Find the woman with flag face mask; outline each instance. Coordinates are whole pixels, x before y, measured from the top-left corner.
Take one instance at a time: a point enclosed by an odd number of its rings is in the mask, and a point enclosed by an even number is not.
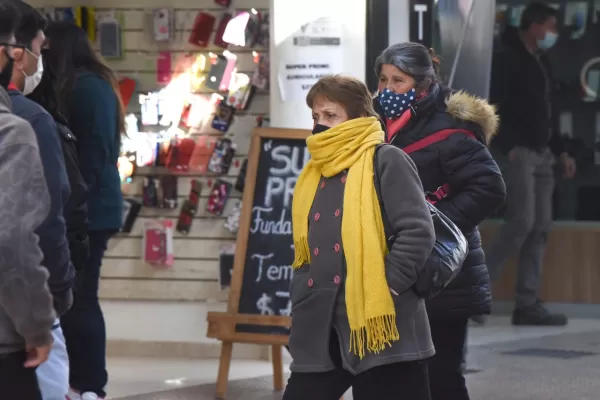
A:
[[[384,122],[387,142],[407,152],[416,165],[428,200],[459,227],[469,242],[469,253],[458,276],[439,294],[426,302],[436,354],[429,363],[430,386],[433,400],[469,400],[462,370],[468,318],[490,313],[491,297],[488,272],[477,226],[503,204],[505,193],[505,186],[500,172],[487,148],[488,142],[497,129],[498,121],[494,108],[485,101],[461,91],[456,92],[439,84],[437,80],[438,60],[434,52],[417,43],[403,43],[390,46],[376,60],[375,71],[379,78],[378,96],[374,105]]]
[[[292,372],[283,400],[337,400],[352,386],[354,400],[430,399],[426,364],[421,361],[434,355],[424,303],[411,289],[433,247],[433,224],[414,165],[406,154],[392,146],[380,146],[384,141],[384,133],[373,109],[371,95],[363,83],[353,78],[340,76],[328,76],[319,80],[308,93],[307,102],[313,113],[313,135],[306,140],[311,157],[298,179],[294,193],[292,213],[295,259],[293,263],[294,273],[290,289],[292,308],[292,330],[288,347],[294,360],[290,367]],[[396,235],[387,241],[383,223],[383,214]]]

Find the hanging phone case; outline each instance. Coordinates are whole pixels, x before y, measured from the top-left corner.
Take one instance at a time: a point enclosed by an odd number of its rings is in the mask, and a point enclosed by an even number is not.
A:
[[[220,21],[216,31],[214,42],[215,45],[221,47],[225,49],[227,48],[229,44],[223,40],[223,36],[228,24],[232,17],[233,16],[229,13],[224,13]]]
[[[171,51],[162,51],[158,53],[157,62],[157,84],[162,85],[168,85],[171,81],[172,74],[171,72],[172,66]]]
[[[267,11],[266,13],[262,13],[258,33],[256,40],[256,45],[267,48],[269,47],[270,31],[270,26],[269,28],[270,20],[270,15]]]
[[[104,18],[99,21],[98,26],[98,31],[100,47],[100,52],[101,56],[108,59],[113,58],[118,58],[122,57],[122,30],[119,21],[115,18]]]
[[[231,286],[232,275],[234,266],[235,253],[235,249],[234,244],[233,249],[229,249],[220,253],[219,258],[219,284],[221,289],[225,289]]]
[[[182,139],[177,139],[175,143],[171,145],[171,146],[167,160],[167,167],[170,171],[177,172],[187,172],[189,169],[189,165],[196,143],[194,139],[190,138],[184,138]]]
[[[227,132],[229,128],[236,110],[233,107],[229,106],[223,102],[221,102],[218,107],[212,122],[212,127],[222,132]]]
[[[163,140],[156,143],[156,149],[155,166],[166,167],[168,159],[171,146],[177,143],[173,140]]]
[[[166,233],[161,224],[157,221],[152,220],[150,221],[146,221],[144,225],[144,262],[158,265],[162,264],[166,258]]]
[[[140,94],[139,99],[141,115],[141,124],[147,126],[151,126],[158,125],[159,119],[158,96],[152,95],[153,94],[144,95]]]
[[[153,29],[153,37],[154,41],[159,42],[166,42],[170,41],[172,37],[173,25],[172,17],[173,13],[170,9],[166,8],[157,8],[159,9],[154,9],[152,15],[153,19],[152,23]]]
[[[207,212],[216,216],[221,216],[224,210],[230,194],[232,188],[232,184],[228,182],[219,179],[215,183],[211,191],[207,204]]]
[[[213,173],[218,174],[226,174],[231,166],[231,163],[235,154],[235,146],[230,139],[222,138],[217,143],[212,155],[208,166],[208,170]]]
[[[256,66],[251,80],[251,84],[256,87],[263,90],[268,90],[269,87],[270,71],[269,57],[261,53],[257,58]]]
[[[190,113],[192,108],[192,104],[188,102],[186,102],[182,108],[182,109],[178,125],[179,129],[186,133],[187,133],[190,127],[191,127],[190,120]]]
[[[172,266],[174,262],[173,233],[173,220],[162,219],[160,220],[154,220],[146,221],[144,225],[144,232],[143,247],[144,245],[143,258],[144,262],[157,266],[165,267]]]
[[[163,175],[160,179],[160,186],[162,190],[161,203],[162,208],[171,209],[177,208],[178,204],[178,197],[177,184],[178,180],[177,176],[169,175]]]
[[[217,142],[217,139],[212,136],[203,135],[205,136],[198,136],[196,140],[196,145],[192,154],[189,164],[189,170],[200,173],[204,173],[207,171],[208,165]]]
[[[225,224],[225,228],[232,233],[237,233],[239,226],[239,222],[241,214],[242,203],[238,200],[232,210],[230,214],[227,218],[227,220]]]
[[[188,42],[193,45],[203,48],[208,47],[210,41],[210,37],[214,27],[216,19],[213,15],[200,11],[197,15],[193,26],[192,31],[188,39]]]
[[[234,188],[240,192],[244,191],[245,180],[248,160],[246,159],[245,158],[240,168],[240,170],[236,179],[235,185]]]
[[[158,189],[158,184],[153,176],[149,176],[144,179],[143,194],[143,206],[153,208],[157,207],[158,203],[157,201],[158,197],[157,191]]]
[[[218,91],[228,65],[228,59],[223,55],[217,55],[214,57],[212,57],[210,61],[211,63],[210,69],[207,75],[205,87],[214,91]]]
[[[183,234],[189,234],[194,217],[197,212],[201,189],[201,183],[197,180],[192,180],[191,184],[191,188],[189,196],[186,200],[182,206],[178,220],[176,230]]]
[[[128,77],[122,77],[119,81],[119,91],[125,108],[127,109],[133,96],[136,91],[137,82],[135,80]]]
[[[226,56],[227,62],[225,70],[219,86],[219,91],[224,92],[229,90],[230,85],[235,69],[236,69],[237,57],[236,55],[228,51],[225,51],[224,54]]]
[[[250,101],[254,93],[254,88],[251,84],[248,75],[241,73],[236,73],[234,76],[234,80],[230,86],[230,90],[226,101],[227,105],[231,106],[237,110],[245,110],[249,107]]]
[[[125,233],[129,233],[132,229],[135,222],[141,209],[142,205],[139,201],[132,199],[125,199],[123,202],[123,216],[121,232]]]
[[[245,31],[245,42],[244,47],[254,47],[257,43],[260,34],[261,28],[262,18],[261,13],[255,13],[251,12],[250,17],[246,26]]]
[[[247,11],[243,11],[237,13],[234,17],[229,20],[226,27],[222,37],[224,42],[226,42],[229,44],[242,47],[246,45],[247,41],[246,32],[247,26],[249,22],[251,13]]]

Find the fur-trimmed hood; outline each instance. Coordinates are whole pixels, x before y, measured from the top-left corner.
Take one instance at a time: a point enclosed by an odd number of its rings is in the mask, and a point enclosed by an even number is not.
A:
[[[474,123],[481,127],[486,143],[489,143],[493,137],[497,132],[499,125],[499,118],[496,112],[496,108],[485,100],[461,90],[450,94],[445,101],[448,114],[457,119]]]

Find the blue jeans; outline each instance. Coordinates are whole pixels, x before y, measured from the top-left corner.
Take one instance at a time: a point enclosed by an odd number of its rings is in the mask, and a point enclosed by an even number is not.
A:
[[[89,233],[90,249],[90,256],[82,272],[78,286],[74,294],[74,302],[72,308],[60,319],[66,341],[70,367],[69,383],[72,388],[81,393],[88,392],[96,393],[100,397],[105,397],[104,389],[108,380],[108,375],[106,369],[106,331],[104,318],[99,301],[98,294],[101,264],[109,239],[114,235],[115,231],[98,231]]]

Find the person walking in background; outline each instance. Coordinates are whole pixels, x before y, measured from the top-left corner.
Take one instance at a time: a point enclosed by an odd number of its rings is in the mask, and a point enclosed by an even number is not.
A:
[[[493,242],[486,246],[486,251],[489,270],[493,281],[500,276],[503,265],[508,258],[519,252],[517,271],[516,303],[511,322],[516,325],[564,325],[568,322],[565,315],[550,313],[538,298],[543,258],[552,221],[552,198],[554,187],[554,166],[557,156],[565,178],[574,177],[576,167],[575,162],[565,151],[555,123],[557,116],[553,109],[552,100],[553,84],[551,67],[545,52],[553,46],[557,38],[557,11],[550,6],[537,2],[531,2],[523,11],[519,29],[508,27],[502,39],[502,48],[494,56],[492,75],[491,100],[497,104],[501,121],[499,134],[492,144],[501,154],[508,193],[504,223]]]
[[[35,371],[48,357],[52,343],[51,329],[55,319],[52,297],[47,282],[49,273],[42,265],[43,254],[38,244],[37,230],[47,217],[50,207],[50,200],[35,133],[26,121],[12,114],[11,103],[7,90],[12,74],[14,63],[14,50],[24,47],[15,43],[14,30],[19,21],[19,15],[14,5],[0,1],[0,182],[2,189],[0,200],[0,211],[2,223],[0,235],[0,391],[3,399],[42,400]]]
[[[300,174],[295,188],[292,209],[293,232],[295,253],[294,272],[290,288],[292,324],[289,347],[292,356],[291,373],[283,400],[337,400],[352,386],[354,400],[430,399],[426,360],[434,354],[424,303],[411,289],[434,246],[433,223],[415,167],[407,155],[392,146],[382,146],[384,135],[373,108],[371,96],[366,86],[356,79],[342,76],[326,76],[318,81],[307,94],[307,102],[313,114],[313,135],[306,140],[311,159]],[[383,225],[385,217],[396,235],[388,246]]]
[[[429,363],[429,371],[432,400],[468,400],[469,396],[463,374],[462,363],[467,331],[468,319],[473,316],[489,314],[491,310],[491,297],[488,274],[481,242],[478,225],[501,206],[505,198],[505,187],[501,174],[486,145],[496,131],[498,123],[494,108],[482,99],[441,86],[437,80],[438,60],[434,52],[417,43],[399,43],[389,47],[376,59],[375,72],[379,78],[378,99],[375,105],[386,129],[387,141],[409,153],[416,166],[428,199],[460,229],[468,240],[469,253],[460,272],[441,293],[426,302],[436,354]]]
[[[54,296],[54,303],[57,314],[62,315],[72,306],[72,284],[74,280],[74,272],[70,259],[69,243],[67,239],[65,219],[63,213],[70,195],[70,187],[65,167],[63,155],[57,129],[52,117],[39,105],[24,96],[33,91],[41,80],[43,69],[41,50],[45,40],[43,31],[46,26],[46,20],[31,6],[19,0],[12,0],[21,17],[15,31],[16,42],[23,47],[14,51],[14,64],[9,91],[13,106],[13,112],[30,123],[36,135],[47,185],[50,195],[50,212],[44,222],[37,230],[40,240],[40,246],[44,254],[43,264],[50,272],[49,286]],[[63,400],[68,390],[68,364],[64,338],[58,318],[52,328],[54,340],[51,354],[48,361],[40,366],[37,371],[40,388],[44,400]]]
[[[85,161],[81,163],[81,172],[89,191],[88,200],[88,232],[90,247],[90,257],[84,268],[72,308],[61,320],[66,338],[70,364],[70,390],[68,396],[70,400],[92,400],[104,397],[108,376],[106,369],[106,328],[98,297],[101,264],[109,239],[121,228],[123,203],[117,161],[120,150],[120,135],[125,131],[124,112],[115,75],[96,55],[85,31],[70,22],[53,22],[48,26],[46,33],[48,48],[44,52],[44,58],[56,77],[54,84],[60,113],[65,117],[69,127],[77,139],[78,158]]]

